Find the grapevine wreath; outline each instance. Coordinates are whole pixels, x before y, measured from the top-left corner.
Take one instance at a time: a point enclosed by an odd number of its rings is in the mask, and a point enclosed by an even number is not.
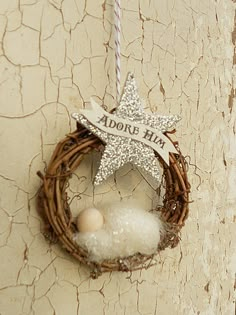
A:
[[[179,116],[158,116],[146,114],[141,107],[133,75],[129,73],[119,105],[113,112],[107,113],[92,100],[92,110],[81,110],[79,114],[71,115],[77,120],[77,129],[58,143],[47,166],[44,174],[37,172],[42,182],[38,199],[38,208],[45,221],[44,235],[51,240],[58,240],[67,251],[80,262],[91,268],[91,277],[96,278],[104,272],[117,271],[131,271],[150,267],[154,262],[153,257],[159,252],[167,247],[174,248],[180,240],[179,233],[187,218],[189,210],[189,199],[190,187],[187,176],[188,165],[179,148],[178,143],[171,139],[171,135],[175,132],[174,125],[179,120]],[[158,180],[159,173],[155,165],[164,170],[160,182],[164,190],[163,203],[151,211],[157,213],[165,228],[155,249],[152,254],[145,254],[138,252],[126,257],[117,257],[100,261],[94,261],[85,247],[79,245],[75,240],[75,234],[79,232],[70,208],[70,199],[67,192],[69,180],[86,156],[93,150],[102,151],[103,155],[95,182],[99,183],[107,178],[117,169],[127,162],[135,164]],[[144,126],[153,131],[156,125],[158,137],[165,137],[150,145],[159,145],[159,151],[150,147],[145,143],[140,143],[138,132]],[[111,166],[114,160],[120,159],[121,153],[118,158],[114,153],[109,159],[109,146],[113,145],[113,140],[118,141],[116,151],[123,146],[124,156],[117,166]],[[143,165],[132,152],[133,161],[128,152],[132,143],[136,150],[141,147],[137,155],[141,152],[145,155]],[[111,130],[104,116],[114,120],[115,130]],[[167,153],[161,151],[167,141],[169,146]],[[127,122],[136,132],[132,132],[131,127],[127,127]],[[125,135],[124,125],[129,136]],[[160,195],[160,188],[155,193]],[[151,140],[149,133],[147,140]]]

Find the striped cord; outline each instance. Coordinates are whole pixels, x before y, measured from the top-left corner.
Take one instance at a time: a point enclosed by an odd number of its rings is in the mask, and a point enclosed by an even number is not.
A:
[[[118,104],[120,97],[120,90],[121,64],[120,42],[121,26],[121,10],[120,1],[122,0],[115,0],[114,10],[115,20],[115,58],[116,66],[115,64],[116,74],[116,98]]]

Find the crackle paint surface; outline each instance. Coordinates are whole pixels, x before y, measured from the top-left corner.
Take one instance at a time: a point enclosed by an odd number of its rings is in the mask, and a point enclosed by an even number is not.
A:
[[[121,273],[105,274],[97,280],[90,280],[88,270],[76,262],[58,245],[48,245],[40,231],[42,222],[36,210],[36,195],[40,182],[36,175],[36,170],[43,170],[52,153],[56,143],[67,133],[75,129],[75,123],[71,121],[70,114],[75,112],[93,97],[97,103],[103,104],[110,109],[115,106],[115,82],[112,1],[73,0],[0,0],[0,140],[1,144],[0,167],[0,266],[0,315],[7,315],[79,315],[119,315],[123,314],[132,315],[174,314],[179,315],[226,315],[235,313],[236,233],[236,159],[235,112],[236,16],[235,1],[227,0],[180,0],[122,1],[122,86],[128,71],[134,72],[139,88],[139,94],[151,110],[164,114],[181,114],[182,120],[178,125],[176,137],[184,154],[190,156],[189,177],[192,189],[190,212],[189,218],[181,234],[181,244],[174,249],[162,252],[157,258],[158,264],[150,269],[127,274]],[[72,179],[69,193],[80,193],[81,200],[71,206],[75,215],[78,208],[100,202],[142,195],[142,200],[147,208],[152,206],[153,195],[142,175],[128,166],[120,171],[104,185],[94,189],[91,180],[98,159],[92,155],[83,162],[79,173],[82,177]]]

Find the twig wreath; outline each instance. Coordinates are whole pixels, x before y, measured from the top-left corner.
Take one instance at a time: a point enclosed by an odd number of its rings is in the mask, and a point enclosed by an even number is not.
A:
[[[101,150],[103,145],[102,141],[98,138],[90,133],[87,129],[78,124],[77,130],[67,136],[58,143],[49,163],[45,175],[38,173],[43,182],[39,196],[39,207],[41,212],[46,215],[49,224],[45,226],[45,236],[50,239],[55,236],[62,244],[64,248],[73,256],[81,262],[89,266],[92,270],[91,276],[97,278],[102,272],[117,271],[131,271],[148,267],[152,262],[154,255],[142,255],[138,253],[130,257],[119,259],[103,261],[100,264],[90,261],[88,253],[74,241],[74,235],[77,229],[73,221],[66,190],[69,179],[80,164],[87,154],[93,150]],[[156,158],[163,168],[164,172],[165,194],[163,202],[163,206],[158,207],[154,210],[161,213],[161,218],[166,224],[168,228],[158,245],[157,252],[168,247],[174,248],[179,243],[179,233],[187,218],[189,209],[189,191],[190,189],[187,176],[187,168],[186,161],[178,148],[178,154],[170,153],[170,163],[169,167],[157,154]],[[176,147],[178,143],[174,143]]]
[[[58,143],[47,166],[44,175],[38,171],[38,176],[43,180],[38,199],[38,208],[46,222],[44,234],[51,241],[59,240],[63,247],[80,262],[90,267],[92,277],[96,278],[104,272],[117,271],[132,271],[148,267],[154,264],[154,256],[160,251],[168,247],[174,248],[180,240],[179,233],[187,218],[189,210],[189,199],[190,187],[187,176],[188,165],[179,148],[178,143],[172,140],[171,136],[175,131],[174,126],[180,119],[179,115],[165,116],[148,114],[143,110],[138,94],[133,74],[128,74],[123,93],[120,99],[120,87],[117,83],[117,95],[118,105],[116,109],[110,113],[104,110],[91,99],[92,108],[81,110],[71,116],[77,121],[77,129]],[[159,240],[154,246],[151,252],[137,251],[127,256],[118,255],[99,260],[93,259],[89,250],[86,246],[81,246],[76,240],[76,235],[84,234],[81,225],[76,225],[70,207],[70,201],[67,191],[69,180],[87,155],[94,150],[103,152],[98,172],[94,180],[94,185],[99,184],[125,164],[130,162],[137,166],[154,178],[158,182],[160,178],[159,168],[161,167],[163,171],[161,182],[164,191],[163,204],[155,207],[152,211],[160,220],[165,229],[159,235]],[[120,3],[116,1],[115,11],[116,21],[116,64],[117,82],[120,82],[119,46],[120,20]],[[95,229],[92,233],[92,237],[97,238]],[[135,216],[127,224],[133,224]],[[88,229],[85,239],[91,234]],[[140,231],[135,231],[140,240]],[[155,192],[158,196],[160,192],[158,188]]]

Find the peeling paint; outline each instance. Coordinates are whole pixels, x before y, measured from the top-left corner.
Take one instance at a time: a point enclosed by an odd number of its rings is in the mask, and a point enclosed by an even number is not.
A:
[[[56,143],[75,127],[69,114],[86,105],[91,96],[100,104],[111,110],[115,105],[115,82],[112,1],[74,0],[12,0],[0,2],[0,139],[1,145],[0,186],[0,247],[2,272],[0,276],[0,314],[51,315],[87,315],[95,313],[99,315],[151,315],[155,314],[200,315],[235,314],[236,237],[235,232],[236,220],[235,209],[236,201],[235,186],[236,158],[235,115],[236,14],[235,0],[216,1],[212,0],[198,1],[122,0],[122,40],[121,45],[122,85],[129,70],[134,72],[146,107],[163,114],[180,114],[182,118],[176,136],[182,150],[190,164],[189,172],[193,199],[189,218],[181,234],[181,243],[177,248],[166,250],[156,257],[158,264],[150,269],[129,273],[115,273],[102,275],[97,281],[89,279],[89,271],[72,258],[57,244],[48,244],[41,233],[43,222],[35,208],[36,196],[40,184],[36,174],[39,169],[43,170],[52,153]],[[98,153],[93,153],[83,162],[76,176],[70,180],[69,195],[78,194],[79,200],[75,198],[71,205],[74,216],[83,207],[95,202],[100,203],[132,197],[139,199],[148,210],[158,202],[149,182],[139,172],[129,165],[119,171],[105,185],[94,188],[91,182],[98,164]]]

